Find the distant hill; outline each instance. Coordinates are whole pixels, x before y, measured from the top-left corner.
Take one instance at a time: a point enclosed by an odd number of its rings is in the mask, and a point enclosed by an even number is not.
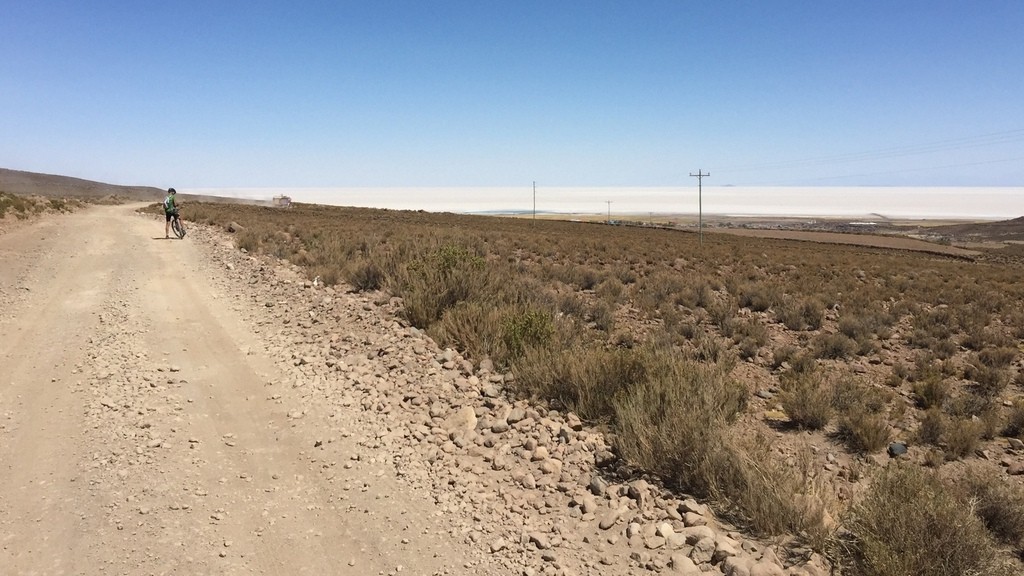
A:
[[[5,192],[25,197],[34,196],[96,200],[157,202],[163,201],[166,190],[149,186],[127,186],[110,184],[65,176],[19,171],[0,168],[0,192]],[[265,201],[185,194],[179,194],[182,201],[190,201],[266,205],[271,205],[271,201]]]
[[[933,227],[931,231],[954,237],[960,240],[968,240],[972,239],[994,241],[1024,241],[1024,216],[1013,219],[1001,221],[950,225]]]
[[[0,191],[22,196],[67,197],[90,199],[98,199],[113,197],[136,201],[159,201],[163,198],[164,190],[148,186],[126,186],[103,183],[71,177],[20,171],[0,168]]]

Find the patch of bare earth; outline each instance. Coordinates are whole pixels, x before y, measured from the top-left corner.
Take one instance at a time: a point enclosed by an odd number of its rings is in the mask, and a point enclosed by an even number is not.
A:
[[[749,237],[791,240],[829,244],[842,244],[899,250],[915,251],[969,258],[979,255],[977,251],[920,240],[898,236],[890,236],[813,231],[727,228],[716,228],[715,232]]]

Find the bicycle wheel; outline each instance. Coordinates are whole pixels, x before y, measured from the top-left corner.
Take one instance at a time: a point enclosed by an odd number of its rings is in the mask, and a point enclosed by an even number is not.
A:
[[[185,235],[185,230],[182,226],[178,217],[173,217],[171,225],[172,229],[177,238],[182,239]]]

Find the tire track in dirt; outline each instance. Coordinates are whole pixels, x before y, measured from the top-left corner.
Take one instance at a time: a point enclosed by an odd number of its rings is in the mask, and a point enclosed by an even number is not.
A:
[[[82,450],[79,412],[73,392],[85,355],[83,344],[91,337],[99,319],[92,312],[113,281],[100,264],[112,247],[104,237],[80,238],[75,227],[68,228],[49,221],[32,228],[22,228],[4,237],[5,245],[31,245],[19,258],[4,258],[11,263],[0,280],[7,290],[17,290],[17,297],[4,302],[10,312],[0,329],[0,400],[4,421],[0,451],[5,488],[0,494],[0,533],[4,542],[0,565],[11,567],[11,573],[66,574],[87,549],[82,536],[90,531],[99,512],[95,502],[82,498],[86,487],[80,480],[77,467]]]

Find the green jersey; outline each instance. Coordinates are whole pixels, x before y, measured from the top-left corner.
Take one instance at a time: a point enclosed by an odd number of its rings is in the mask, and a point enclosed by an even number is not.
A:
[[[173,212],[176,208],[175,201],[175,195],[169,195],[165,199],[163,203],[165,213],[169,213]]]

